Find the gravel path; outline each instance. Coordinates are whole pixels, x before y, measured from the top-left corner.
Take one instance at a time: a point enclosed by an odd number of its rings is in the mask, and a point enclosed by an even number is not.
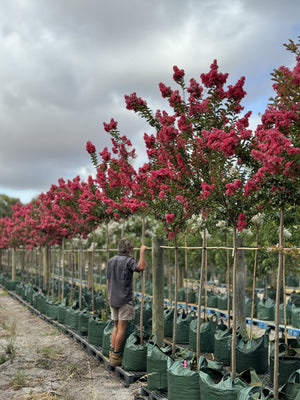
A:
[[[125,381],[106,369],[96,358],[90,355],[76,342],[70,337],[59,331],[54,327],[33,314],[0,288],[0,400],[106,400],[133,400],[135,394],[140,393],[141,382],[137,382],[126,388]]]

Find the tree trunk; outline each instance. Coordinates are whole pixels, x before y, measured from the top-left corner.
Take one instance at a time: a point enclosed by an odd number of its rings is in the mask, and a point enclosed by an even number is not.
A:
[[[198,295],[198,311],[197,328],[196,347],[197,347],[196,351],[197,361],[198,363],[200,356],[200,339],[201,319],[201,301],[202,297],[203,281],[206,253],[206,230],[205,228],[203,232],[202,257],[200,273],[200,281]]]
[[[157,341],[158,346],[163,347],[164,343],[164,275],[162,272],[164,267],[163,262],[163,250],[161,247],[164,243],[163,238],[152,238],[152,251],[153,273],[153,305],[152,303],[153,311],[153,318],[152,333],[156,335]]]
[[[236,230],[236,226],[233,226],[233,241],[234,255],[234,259],[232,277],[232,289],[233,293],[232,310],[233,315],[232,328],[231,354],[231,369],[233,377],[234,380],[236,376],[236,330],[237,326],[236,315],[237,315],[236,310],[236,278],[237,256],[237,243]]]
[[[236,258],[237,258],[236,263],[236,299],[235,301],[237,306],[236,309],[236,326],[241,328],[244,332],[246,329],[246,324],[245,301],[245,253],[243,249],[237,249]],[[244,238],[238,236],[236,239],[237,244],[237,248],[244,247]]]
[[[16,251],[13,247],[12,250],[12,264],[11,279],[14,281],[16,281]]]
[[[274,352],[274,379],[273,384],[274,398],[278,398],[278,386],[279,364],[279,309],[280,299],[281,285],[283,265],[283,254],[284,238],[283,234],[284,224],[284,205],[282,205],[280,215],[279,243],[278,268],[277,280],[276,289],[275,315],[275,332],[274,347],[275,345]]]
[[[250,334],[250,338],[252,341],[253,335],[253,324],[254,310],[255,290],[256,277],[256,273],[258,262],[258,249],[256,249],[255,252],[253,276],[252,292],[251,311],[251,317]],[[258,247],[259,229],[257,225],[256,228],[256,247]]]
[[[176,356],[175,355],[176,346],[177,326],[177,312],[178,292],[178,255],[177,238],[176,233],[174,238],[175,250],[175,254],[174,252],[175,258],[175,275],[174,273],[175,282],[174,307],[173,331],[172,351],[172,357]]]
[[[49,263],[49,249],[48,245],[45,245],[43,255],[43,278],[44,276],[43,284],[43,289],[44,291],[48,290],[48,286],[50,278]]]

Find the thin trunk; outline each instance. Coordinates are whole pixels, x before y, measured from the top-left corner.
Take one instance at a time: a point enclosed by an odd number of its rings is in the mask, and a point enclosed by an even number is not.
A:
[[[257,246],[258,248],[259,229],[257,225],[256,227],[256,247],[254,259],[253,281],[252,288],[252,292],[251,311],[251,316],[250,335],[250,340],[252,340],[253,336],[253,325],[254,309],[255,291],[256,273],[258,262],[258,251]]]
[[[140,315],[140,343],[143,344],[143,312],[144,304],[145,284],[145,275],[144,271],[141,271],[141,278],[142,282],[141,293]],[[142,244],[146,243],[145,242],[145,220],[143,216],[142,221]]]
[[[227,288],[227,305],[228,323],[228,327],[229,329],[231,324],[230,317],[230,276],[230,256],[228,247],[229,245],[227,233],[225,233],[225,240],[227,249],[226,252],[226,258],[227,270],[226,274]]]
[[[237,252],[237,247],[236,230],[236,226],[233,226],[233,241],[234,255],[234,259],[232,277],[232,289],[233,293],[232,310],[233,313],[232,330],[231,355],[231,369],[233,377],[234,380],[236,376],[236,325],[237,327],[236,320],[236,274]]]
[[[187,240],[187,235],[185,235],[185,270],[186,288],[186,311],[188,311],[188,257]]]
[[[62,252],[61,256],[62,256],[61,260],[62,276],[62,280],[61,297],[61,301],[63,301],[64,297],[64,291],[65,273],[64,257],[65,247],[65,240],[63,237],[62,242]]]
[[[197,330],[196,344],[197,350],[196,348],[197,361],[198,361],[200,357],[200,340],[201,320],[201,302],[202,298],[203,280],[205,261],[206,254],[205,256],[206,249],[206,231],[205,228],[203,232],[202,257],[200,273],[200,280],[198,296],[198,309]]]
[[[79,240],[80,245],[79,262],[79,278],[80,282],[79,291],[79,310],[81,310],[82,304],[82,297],[83,273],[83,252],[82,243],[82,239],[80,236],[80,242]]]
[[[173,296],[172,283],[172,279],[171,262],[171,254],[169,249],[168,254],[168,279],[169,293],[170,309],[172,309]]]
[[[280,300],[281,284],[283,265],[283,254],[284,238],[283,234],[284,224],[284,211],[285,213],[284,205],[282,205],[280,215],[279,243],[278,268],[276,291],[275,316],[275,333],[274,346],[275,344],[274,353],[274,380],[273,382],[274,398],[278,398],[278,387],[279,365],[279,308]]]
[[[177,238],[176,233],[174,239],[175,250],[174,254],[175,258],[175,275],[174,273],[175,283],[174,308],[173,330],[172,352],[172,357],[176,356],[175,355],[176,346],[177,328],[177,312],[178,292],[178,255]]]
[[[164,274],[162,274],[163,268],[163,250],[161,247],[164,243],[163,239],[154,237],[152,240],[152,248],[153,270],[153,319],[152,332],[157,338],[157,342],[158,346],[163,347],[164,343]]]

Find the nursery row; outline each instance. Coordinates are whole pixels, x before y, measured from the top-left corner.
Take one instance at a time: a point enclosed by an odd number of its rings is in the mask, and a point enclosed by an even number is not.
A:
[[[172,346],[168,344],[168,337],[172,336],[174,308],[164,309],[164,330],[166,346],[161,348],[157,345],[155,336],[152,335],[152,311],[150,298],[145,301],[143,313],[143,341],[138,326],[139,321],[140,303],[136,298],[136,316],[134,321],[127,326],[126,340],[122,350],[123,354],[122,368],[127,371],[147,372],[147,387],[142,389],[164,394],[170,399],[182,399],[183,393],[186,399],[199,399],[200,395],[209,398],[216,398],[216,393],[221,393],[231,399],[272,398],[270,382],[273,378],[274,362],[274,343],[269,340],[270,329],[267,329],[261,337],[246,341],[243,333],[237,330],[237,378],[233,379],[229,371],[232,329],[225,324],[223,320],[214,315],[200,324],[200,352],[206,356],[199,359],[198,365],[195,357],[197,326],[197,315],[195,311],[187,313],[184,309],[179,309],[177,321],[177,346],[175,356],[172,357]],[[103,292],[94,292],[94,297],[96,313],[91,314],[91,301],[92,293],[84,288],[82,292],[85,309],[79,310],[78,305],[79,290],[75,287],[73,303],[55,301],[52,297],[46,295],[37,287],[21,282],[14,282],[0,274],[0,283],[10,290],[15,290],[16,294],[37,309],[40,313],[85,337],[89,343],[99,349],[105,358],[109,356],[110,338],[114,322],[106,318],[108,309]],[[296,399],[299,391],[300,365],[300,337],[286,340],[281,338],[279,368],[280,399]],[[298,390],[293,394],[296,386]],[[297,296],[293,299],[297,302]]]

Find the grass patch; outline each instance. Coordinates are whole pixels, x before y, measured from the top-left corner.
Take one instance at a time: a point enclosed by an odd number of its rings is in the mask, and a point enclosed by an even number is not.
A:
[[[13,363],[16,353],[15,345],[14,344],[13,339],[9,339],[6,344],[5,346],[2,346],[4,353],[1,357],[2,363],[6,361],[7,360],[9,359],[11,362],[12,363]],[[6,360],[4,361],[4,358],[6,358]]]
[[[8,295],[8,292],[6,291],[4,291],[0,293],[0,296],[4,296]]]
[[[59,348],[52,346],[45,346],[38,350],[38,355],[39,353],[42,357],[52,359],[58,359],[61,355],[62,357],[62,352]]]
[[[50,330],[45,332],[45,334],[44,332],[42,336],[53,336],[57,334],[58,333],[58,329],[55,327],[54,327]]]
[[[28,380],[28,379],[24,373],[23,371],[18,371],[18,372],[12,379],[10,383],[14,390],[18,390],[22,388],[27,386]]]

